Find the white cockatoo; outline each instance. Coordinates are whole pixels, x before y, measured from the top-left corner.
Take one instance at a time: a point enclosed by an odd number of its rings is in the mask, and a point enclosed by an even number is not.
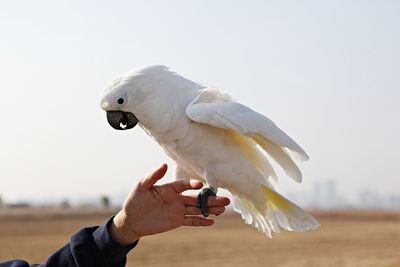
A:
[[[246,224],[250,224],[269,236],[274,232],[278,234],[281,228],[291,231],[304,231],[316,228],[320,225],[311,215],[291,202],[275,191],[272,181],[278,178],[267,156],[271,157],[285,172],[289,176],[298,182],[302,182],[302,175],[291,155],[298,156],[302,161],[309,158],[301,147],[269,119],[261,114],[235,101],[228,95],[222,93],[214,88],[207,88],[170,71],[166,66],[152,65],[135,69],[110,81],[101,93],[101,106],[107,113],[107,120],[113,128],[121,130],[129,129],[139,124],[147,134],[154,138],[164,150],[176,163],[175,179],[197,179],[208,185],[199,195],[199,205],[203,214],[207,216],[207,197],[216,194],[218,188],[226,189],[232,194],[235,212],[240,213]]]

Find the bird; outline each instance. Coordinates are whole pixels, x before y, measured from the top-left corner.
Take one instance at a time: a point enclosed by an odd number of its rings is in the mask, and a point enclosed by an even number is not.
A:
[[[275,188],[278,178],[271,159],[290,177],[297,182],[302,182],[302,173],[294,160],[304,161],[309,159],[307,153],[269,118],[240,103],[216,87],[207,87],[184,77],[162,65],[145,65],[132,70],[111,80],[103,89],[100,96],[100,106],[105,111],[108,123],[116,130],[128,130],[138,125],[161,146],[164,151],[175,162],[174,179],[195,179],[207,184],[198,195],[198,205],[203,216],[207,216],[207,201],[208,197],[217,195],[219,188],[227,189],[232,195],[234,210],[241,215],[244,221],[270,237],[274,234],[279,234],[281,230],[302,232],[317,228],[320,224],[312,215],[278,193]]]

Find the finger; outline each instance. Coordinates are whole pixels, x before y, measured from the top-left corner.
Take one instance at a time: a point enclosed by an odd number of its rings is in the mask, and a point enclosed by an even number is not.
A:
[[[214,224],[214,222],[212,219],[200,217],[194,216],[185,216],[183,223],[183,225],[188,226],[210,226]]]
[[[192,189],[200,189],[203,185],[200,181],[194,180],[178,180],[171,183],[170,184],[174,190],[175,191],[178,193],[182,193],[184,191]]]
[[[226,206],[230,204],[230,202],[229,198],[220,196],[211,196],[208,198],[207,205],[209,207],[211,207]]]
[[[201,212],[199,208],[195,206],[187,206],[185,209],[185,215],[201,215]],[[223,207],[211,207],[207,209],[207,212],[210,214],[215,214],[213,215],[222,214],[225,210],[225,208]]]
[[[167,164],[164,164],[160,167],[150,175],[147,177],[141,180],[140,185],[140,186],[143,190],[147,190],[148,189],[152,186],[160,179],[164,176],[168,168]]]
[[[209,207],[218,207],[225,206],[229,205],[230,201],[229,198],[220,196],[211,196],[208,198],[207,205]],[[183,199],[184,204],[193,206],[197,206],[197,196],[182,196],[182,201]]]

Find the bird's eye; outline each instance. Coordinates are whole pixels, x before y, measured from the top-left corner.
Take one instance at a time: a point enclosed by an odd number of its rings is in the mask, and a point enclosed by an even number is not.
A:
[[[122,98],[120,98],[117,100],[118,104],[123,104],[124,103],[124,99]]]

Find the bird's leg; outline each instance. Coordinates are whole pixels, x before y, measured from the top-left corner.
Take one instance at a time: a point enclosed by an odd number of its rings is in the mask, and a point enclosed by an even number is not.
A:
[[[200,209],[202,214],[204,217],[208,217],[209,215],[208,210],[207,203],[209,196],[216,196],[217,192],[217,188],[215,186],[215,188],[211,186],[210,187],[206,187],[202,189],[200,193],[198,194],[198,198],[197,203]]]

